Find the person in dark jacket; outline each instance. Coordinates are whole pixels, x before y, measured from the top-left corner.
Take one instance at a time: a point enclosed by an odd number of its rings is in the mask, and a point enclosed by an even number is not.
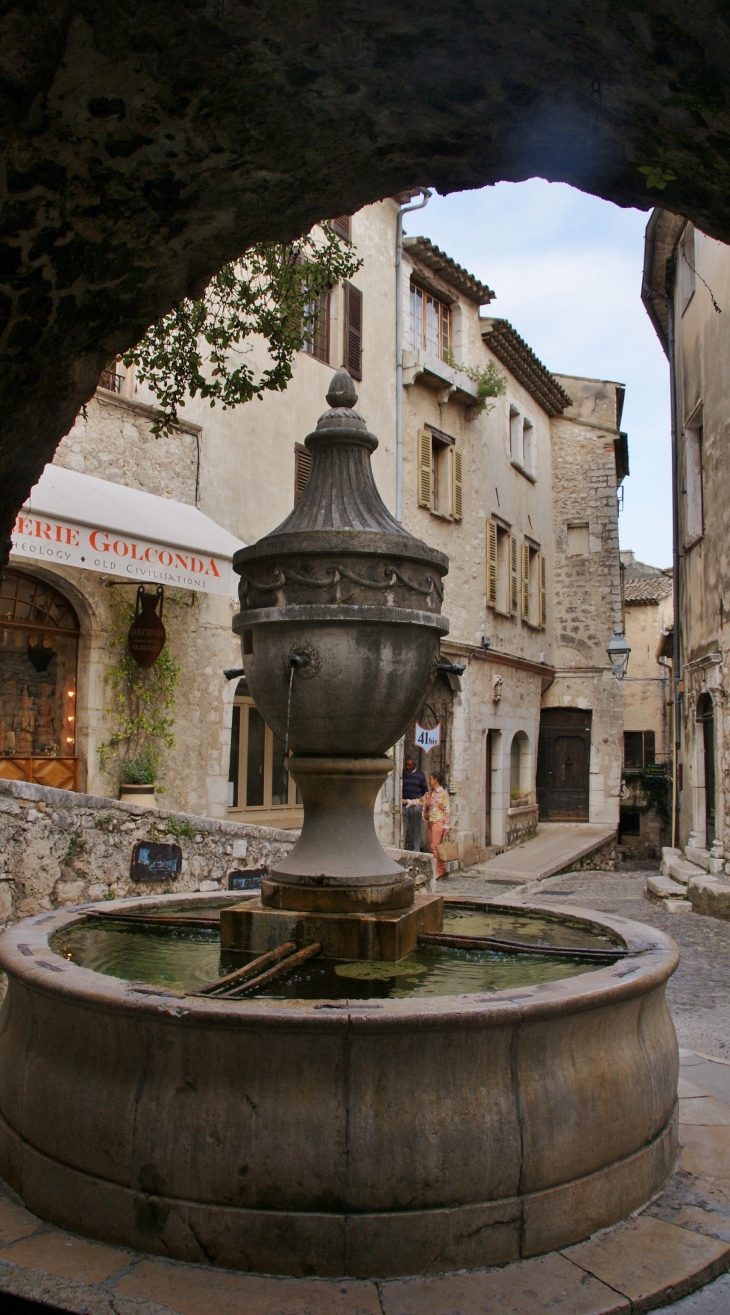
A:
[[[428,784],[424,773],[416,767],[416,761],[411,757],[407,757],[405,763],[402,778],[403,847],[408,850],[420,851],[421,841],[422,806],[419,802],[428,791]]]

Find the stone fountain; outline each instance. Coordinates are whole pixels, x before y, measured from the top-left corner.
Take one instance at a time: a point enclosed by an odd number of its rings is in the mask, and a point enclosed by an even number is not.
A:
[[[288,765],[304,801],[304,823],[298,844],[262,885],[261,899],[227,911],[222,918],[223,945],[262,952],[288,939],[321,943],[325,954],[355,958],[401,958],[412,950],[419,933],[441,928],[442,900],[432,895],[414,897],[414,880],[382,850],[372,818],[376,796],[394,762],[384,755],[415,716],[438,657],[440,637],[449,630],[441,609],[448,558],[406,532],[387,510],[375,486],[369,458],[379,443],[355,408],[357,396],[351,376],[342,369],[334,375],[327,397],[330,407],[304,442],[312,455],[311,475],[293,513],[269,535],[235,555],[234,568],[240,575],[240,611],[232,624],[241,637],[244,668],[251,693],[265,720],[294,753]]]
[[[237,555],[242,609],[236,619],[249,686],[262,715],[294,753],[288,762],[305,802],[302,838],[250,901],[221,892],[209,930],[218,979],[210,985],[163,985],[157,970],[133,971],[105,949],[125,932],[121,920],[171,920],[170,944],[180,947],[187,916],[197,928],[211,913],[211,895],[161,896],[44,912],[4,932],[0,947],[9,988],[0,1015],[0,1173],[36,1214],[76,1231],[178,1259],[278,1274],[388,1276],[496,1265],[572,1244],[650,1201],[672,1172],[677,1148],[677,1046],[664,989],[679,957],[670,939],[654,929],[584,910],[415,896],[408,875],[382,851],[373,828],[373,801],[392,763],[385,755],[417,710],[447,624],[440,613],[446,559],[403,531],[380,502],[369,466],[376,440],[356,411],[353,381],[341,371],[332,379],[328,409],[308,439],[313,471],[301,502],[278,530]],[[564,966],[540,980],[507,965],[503,986],[464,990],[453,958],[433,979],[437,989],[395,988],[383,997],[356,995],[354,978],[407,966],[409,949],[424,957],[444,918],[518,918],[604,944],[578,976]],[[254,971],[250,954],[308,956],[354,985],[313,995],[296,976],[289,994],[263,990],[246,998],[215,997],[228,970],[220,954],[218,927],[227,954]],[[77,948],[95,937],[103,959],[91,961]],[[482,962],[504,962],[481,941]]]

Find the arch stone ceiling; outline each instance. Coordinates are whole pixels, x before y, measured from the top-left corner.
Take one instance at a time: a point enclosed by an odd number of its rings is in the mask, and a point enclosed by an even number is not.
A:
[[[662,206],[691,218],[707,233],[730,241],[730,0],[632,0],[418,0],[119,0],[114,6],[89,0],[6,0],[0,7],[0,536],[6,542],[15,511],[94,387],[102,362],[137,341],[148,324],[186,293],[199,293],[215,270],[256,239],[294,237],[320,218],[347,212],[407,187],[426,183],[444,192],[537,175],[567,182],[624,206]],[[649,189],[647,169],[667,185]],[[498,248],[499,232],[488,232],[483,241]]]

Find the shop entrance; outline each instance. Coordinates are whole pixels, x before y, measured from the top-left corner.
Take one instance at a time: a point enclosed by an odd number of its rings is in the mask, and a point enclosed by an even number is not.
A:
[[[552,708],[541,711],[537,772],[537,795],[540,821],[589,821],[591,723],[592,712],[579,709]]]
[[[699,696],[697,707],[697,720],[702,737],[702,745],[704,772],[705,846],[710,849],[716,837],[716,824],[715,803],[716,795],[715,776],[714,709],[711,694],[704,693]]]
[[[61,789],[78,790],[78,758],[76,754],[76,693],[79,623],[76,613],[64,596],[44,580],[7,568],[0,589],[0,778],[28,781]]]

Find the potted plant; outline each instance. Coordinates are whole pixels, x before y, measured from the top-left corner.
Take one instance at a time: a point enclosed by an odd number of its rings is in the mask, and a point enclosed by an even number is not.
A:
[[[155,790],[160,758],[149,745],[132,759],[122,760],[120,767],[120,799],[126,802],[137,804],[143,807],[154,808],[156,804]]]

